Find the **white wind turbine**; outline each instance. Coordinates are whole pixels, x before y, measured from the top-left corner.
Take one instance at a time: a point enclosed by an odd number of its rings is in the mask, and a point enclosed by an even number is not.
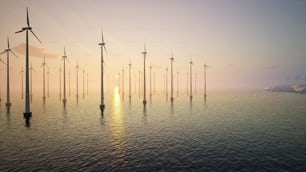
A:
[[[44,104],[46,99],[45,88],[45,68],[47,65],[45,61],[45,57],[44,56],[43,63],[41,65],[43,68],[43,102]]]
[[[106,49],[104,40],[103,36],[103,32],[101,30],[102,40],[101,38],[101,43],[97,44],[101,47],[101,101],[100,108],[102,112],[103,112],[105,108],[104,99],[104,64],[103,49],[104,49],[106,53]]]
[[[171,102],[172,104],[174,99],[173,96],[173,63],[174,59],[173,54],[172,52],[172,57],[170,58],[171,62],[171,99],[170,97]]]
[[[144,45],[144,51],[142,53],[144,56],[144,96],[143,103],[145,106],[147,102],[146,99],[146,57],[147,53],[145,43]]]
[[[7,99],[6,106],[8,109],[8,111],[11,105],[10,98],[10,69],[9,71],[10,66],[9,63],[10,65],[9,61],[10,63],[9,59],[10,59],[9,55],[10,53],[14,55],[14,56],[18,58],[18,56],[10,49],[9,38],[7,38],[7,49],[6,49],[2,52],[0,54],[2,54],[6,53],[7,55],[7,59],[6,63],[7,67]]]
[[[193,63],[192,58],[190,62],[189,61],[190,67],[190,94],[189,92],[190,96],[190,101],[192,101],[192,67]]]
[[[42,44],[42,43],[36,35],[32,30],[32,28],[30,26],[28,11],[28,7],[27,10],[27,26],[22,28],[23,29],[14,33],[19,33],[25,31],[26,31],[26,73],[26,88],[25,93],[26,91],[25,108],[24,117],[28,120],[32,115],[32,113],[30,111],[30,103],[29,86],[29,39],[28,32],[30,31],[37,40]]]
[[[66,54],[65,47],[64,48],[64,55],[62,57],[64,69],[63,67],[63,95],[64,93],[63,97],[64,95],[63,101],[64,105],[65,105],[67,101],[66,96],[66,74],[65,76],[66,71],[66,67],[65,63],[66,65],[66,59],[69,63],[69,61]]]

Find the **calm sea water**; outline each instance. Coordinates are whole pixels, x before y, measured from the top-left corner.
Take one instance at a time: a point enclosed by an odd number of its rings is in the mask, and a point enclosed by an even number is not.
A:
[[[148,101],[147,109],[143,109],[142,100],[134,95],[129,103],[127,95],[124,100],[117,94],[106,96],[106,109],[103,116],[99,109],[99,95],[89,95],[77,103],[74,96],[68,97],[68,103],[65,109],[58,98],[54,96],[48,99],[44,106],[39,96],[35,97],[32,106],[33,115],[30,127],[26,127],[23,118],[24,102],[20,100],[19,95],[13,97],[11,112],[7,114],[3,101],[0,110],[0,171],[124,171],[306,171],[306,95],[286,93],[275,93],[260,91],[252,91],[248,92],[237,92],[209,93],[206,104],[201,94],[195,95],[192,104],[185,94],[175,99],[173,106],[161,95],[153,96],[152,102]]]

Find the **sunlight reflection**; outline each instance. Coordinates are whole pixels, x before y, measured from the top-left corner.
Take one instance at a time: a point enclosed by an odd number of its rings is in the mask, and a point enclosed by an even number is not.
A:
[[[112,111],[111,124],[110,122],[111,138],[111,145],[113,146],[114,152],[117,156],[122,156],[124,155],[124,151],[123,147],[125,143],[124,140],[125,140],[124,135],[125,137],[124,123],[122,113],[121,100],[118,86],[116,86],[113,93]]]

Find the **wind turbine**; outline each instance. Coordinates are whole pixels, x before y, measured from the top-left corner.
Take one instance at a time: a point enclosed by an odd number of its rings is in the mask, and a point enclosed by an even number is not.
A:
[[[101,101],[100,108],[103,112],[105,108],[104,99],[104,65],[103,50],[104,49],[106,53],[106,49],[104,40],[103,35],[103,31],[101,31],[102,39],[101,38],[101,43],[97,44],[101,47]]]
[[[10,98],[10,76],[9,71],[10,73],[9,66],[9,53],[12,53],[15,57],[19,58],[10,48],[9,39],[7,36],[7,49],[6,49],[2,52],[0,54],[2,54],[6,53],[7,55],[7,63],[6,61],[7,69],[7,98],[6,107],[9,109],[11,105]]]
[[[45,61],[45,57],[44,56],[43,63],[41,65],[43,68],[43,103],[45,103],[46,96],[45,95],[45,68],[47,65]]]
[[[146,99],[146,69],[145,71],[146,67],[146,62],[145,64],[146,60],[146,55],[147,53],[145,43],[144,46],[144,51],[142,53],[144,56],[144,98],[143,102],[144,106],[145,106],[147,102]]]
[[[204,70],[204,99],[206,100],[207,95],[206,90],[206,72],[207,64],[205,64],[204,66],[203,64]]]
[[[33,97],[33,93],[32,90],[33,92],[32,86],[33,88],[32,82],[33,84],[32,79],[32,72],[36,70],[32,67],[32,62],[31,65],[29,69],[30,71],[30,88],[31,86],[30,90],[30,94],[31,102],[32,103]]]
[[[150,67],[150,102],[152,98],[152,65],[150,65],[149,69]]]
[[[79,65],[77,60],[76,71],[76,97],[77,101],[79,97],[78,90],[78,77]]]
[[[37,40],[42,44],[42,43],[36,35],[32,30],[32,28],[30,26],[28,11],[28,7],[27,9],[27,27],[23,27],[22,30],[16,32],[14,33],[19,33],[25,31],[26,31],[26,91],[25,108],[24,116],[27,120],[32,116],[32,112],[30,112],[30,104],[29,87],[29,41],[28,32],[30,31]]]
[[[170,58],[171,62],[171,99],[170,97],[171,102],[172,104],[174,99],[173,96],[173,63],[174,59],[173,54],[172,52],[172,57]]]
[[[131,68],[132,64],[131,63],[131,59],[129,65],[128,63],[129,69],[129,99],[131,102]]]
[[[192,101],[192,67],[193,63],[192,58],[190,62],[189,61],[190,67],[190,101]]]
[[[62,57],[63,62],[64,66],[63,77],[64,75],[64,78],[63,83],[64,81],[63,86],[64,92],[63,90],[64,96],[63,101],[64,105],[65,105],[67,101],[66,96],[66,74],[65,76],[66,66],[65,68],[66,59],[69,63],[69,61],[66,55],[65,46],[64,49],[64,55]]]

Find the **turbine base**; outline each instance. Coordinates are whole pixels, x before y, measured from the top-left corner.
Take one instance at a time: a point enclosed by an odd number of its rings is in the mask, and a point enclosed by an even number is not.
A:
[[[24,118],[27,119],[31,118],[32,116],[32,112],[24,112],[23,115],[24,113]]]
[[[143,104],[146,105],[147,101],[145,100],[143,100]]]
[[[11,104],[12,103],[8,102],[5,104],[8,109],[11,105]]]
[[[99,106],[102,111],[104,111],[105,107],[104,103],[102,106],[102,104]]]

